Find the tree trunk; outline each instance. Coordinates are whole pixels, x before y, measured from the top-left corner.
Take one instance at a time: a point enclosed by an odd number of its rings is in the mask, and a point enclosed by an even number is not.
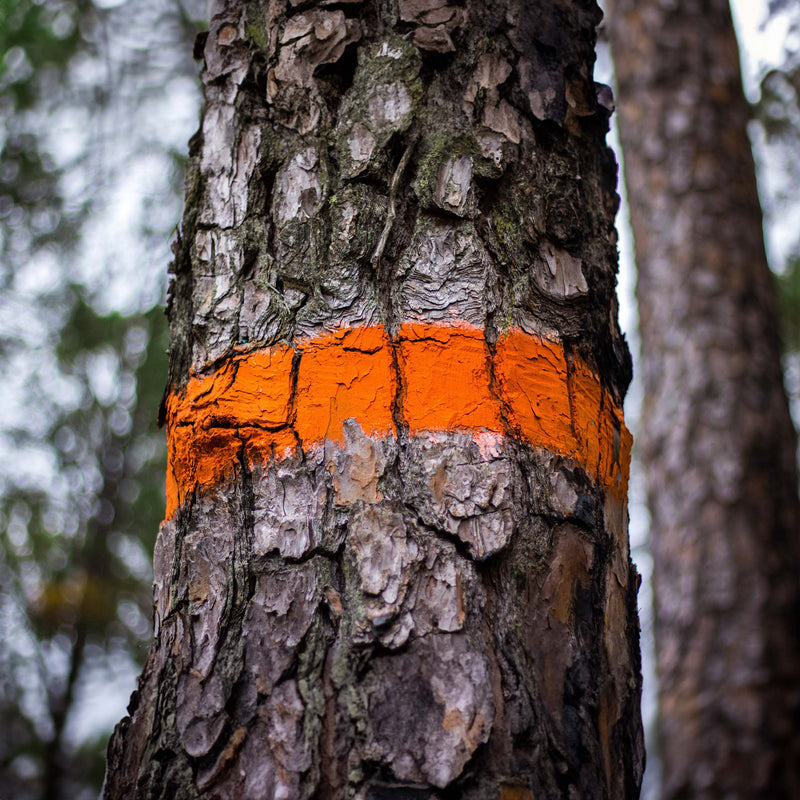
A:
[[[645,394],[642,428],[642,456],[648,475],[655,599],[655,626],[665,798],[797,798],[800,794],[800,520],[794,434],[783,389],[776,305],[763,243],[762,220],[747,129],[748,107],[742,91],[737,46],[727,0],[669,3],[615,0],[610,16],[610,31],[619,90],[620,124],[636,251]]]
[[[591,74],[598,10],[589,0],[315,2],[229,0],[213,4],[209,36],[202,42],[206,99],[202,128],[192,143],[186,207],[171,289],[171,374],[165,409],[169,445],[168,508],[155,553],[156,636],[139,687],[109,746],[105,798],[505,798],[636,798],[643,764],[635,571],[629,562],[625,501],[630,442],[620,409],[630,372],[628,351],[615,323],[616,164],[604,143],[608,112],[597,103]]]

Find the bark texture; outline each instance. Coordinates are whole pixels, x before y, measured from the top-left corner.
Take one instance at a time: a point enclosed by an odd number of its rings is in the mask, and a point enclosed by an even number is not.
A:
[[[737,45],[727,0],[669,2],[614,0],[610,14],[610,30],[619,90],[620,123],[635,242],[645,390],[641,451],[648,475],[655,596],[655,626],[665,798],[794,798],[800,795],[800,526],[795,438],[782,385],[777,310],[763,243],[762,220],[747,129],[748,109],[741,85]]]
[[[609,111],[597,102],[591,75],[598,8],[586,0],[398,0],[329,2],[227,0],[213,3],[209,36],[198,41],[206,98],[202,127],[192,142],[185,215],[172,271],[170,384],[164,406],[170,448],[169,505],[155,552],[156,638],[129,710],[110,741],[106,799],[287,798],[433,799],[636,798],[643,765],[635,571],[629,561],[625,499],[629,438],[618,410],[631,373],[628,352],[616,323],[616,163],[604,143]]]

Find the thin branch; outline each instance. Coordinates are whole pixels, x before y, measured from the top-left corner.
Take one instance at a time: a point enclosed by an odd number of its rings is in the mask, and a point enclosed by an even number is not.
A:
[[[418,132],[414,132],[409,141],[393,175],[390,187],[389,208],[380,239],[371,259],[372,266],[377,270],[393,226],[396,215],[396,202],[401,180],[418,140]]]

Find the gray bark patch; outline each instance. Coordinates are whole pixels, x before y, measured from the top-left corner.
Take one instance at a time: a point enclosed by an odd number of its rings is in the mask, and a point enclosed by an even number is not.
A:
[[[485,653],[462,634],[439,634],[415,641],[406,652],[387,658],[376,659],[365,682],[369,699],[367,753],[387,763],[397,779],[409,781],[425,781],[444,788],[459,775],[477,746],[488,739],[494,714],[494,704],[489,682],[489,669]]]
[[[414,439],[409,449],[405,487],[405,499],[428,525],[463,541],[476,559],[483,559],[502,550],[509,542],[514,530],[514,519],[522,515],[519,490],[522,485],[522,478],[512,458],[482,452],[476,443],[464,448],[457,437],[448,437],[442,444],[433,437],[427,439]]]
[[[417,223],[411,242],[397,268],[398,274],[402,276],[398,310],[401,318],[411,320],[462,320],[473,325],[483,326],[492,307],[492,284],[490,259],[471,223],[456,225],[421,215]]]

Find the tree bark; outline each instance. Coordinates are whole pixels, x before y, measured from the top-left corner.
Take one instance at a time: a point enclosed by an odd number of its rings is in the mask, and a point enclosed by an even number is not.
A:
[[[587,0],[304,2],[227,0],[213,4],[209,35],[201,42],[206,100],[201,131],[193,138],[181,239],[177,242],[170,302],[171,372],[164,408],[169,443],[168,508],[155,553],[156,638],[129,710],[110,742],[105,798],[519,798],[636,798],[643,764],[635,571],[629,560],[625,500],[630,443],[620,412],[631,364],[615,318],[616,164],[604,142],[609,112],[597,102],[591,76],[598,8]]]
[[[777,310],[763,242],[762,219],[747,129],[749,112],[741,84],[737,46],[727,0],[670,3],[614,0],[609,27],[619,91],[620,124],[635,243],[645,392],[641,451],[648,478],[654,572],[655,632],[660,702],[660,740],[666,798],[794,798],[800,796],[800,534],[795,437],[782,384]]]

